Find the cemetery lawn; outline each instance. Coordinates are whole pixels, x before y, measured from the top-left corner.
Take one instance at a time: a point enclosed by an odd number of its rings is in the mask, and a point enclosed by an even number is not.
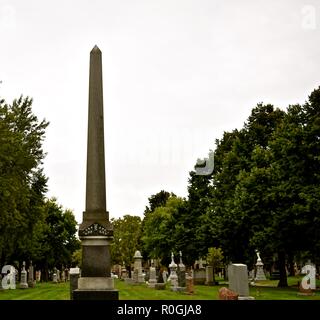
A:
[[[194,295],[189,295],[185,293],[173,292],[168,288],[165,290],[157,290],[147,287],[147,285],[131,285],[119,280],[115,280],[115,286],[119,291],[119,296],[120,300],[218,300],[218,292],[219,288],[224,286],[229,287],[226,283],[221,282],[220,286],[206,286],[198,285],[194,286]],[[9,290],[0,290],[0,300],[69,300],[69,282],[65,283],[54,284],[51,282],[46,283],[37,283],[36,288],[21,289]],[[297,295],[298,291],[297,282],[300,278],[296,277],[292,277],[288,279],[289,288],[277,288],[276,286],[278,281],[271,281],[269,280],[259,283],[259,286],[250,286],[250,294],[257,300],[320,300],[320,290],[317,290],[315,296],[301,296]],[[317,287],[320,285],[317,280]]]

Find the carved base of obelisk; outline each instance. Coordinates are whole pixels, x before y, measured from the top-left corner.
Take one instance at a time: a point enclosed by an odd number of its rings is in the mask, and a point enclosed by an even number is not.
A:
[[[82,267],[81,276],[78,280],[78,288],[73,291],[73,300],[118,300],[119,298],[118,290],[114,290],[114,279],[110,277],[111,273],[110,267],[111,265],[110,248],[110,244],[112,240],[112,230],[104,228],[105,227],[98,223],[94,223],[83,229],[80,227],[79,234],[82,244]]]

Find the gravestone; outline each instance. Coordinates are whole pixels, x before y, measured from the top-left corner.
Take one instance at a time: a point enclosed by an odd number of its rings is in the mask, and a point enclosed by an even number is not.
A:
[[[114,289],[114,280],[111,276],[111,261],[110,246],[113,239],[113,227],[109,219],[109,212],[107,211],[106,200],[105,161],[104,136],[103,86],[102,83],[102,54],[99,48],[95,46],[90,53],[89,88],[88,123],[87,148],[86,189],[86,199],[85,210],[83,213],[83,220],[79,227],[79,237],[81,241],[82,251],[82,265],[81,276],[78,280],[78,289],[73,290],[73,296],[74,300],[119,300],[119,291]]]
[[[124,261],[121,269],[121,274],[120,278],[123,279],[127,278],[128,276],[127,270],[126,269]]]
[[[205,268],[203,268],[199,269],[193,270],[193,274],[194,282],[195,285],[204,285],[206,281],[206,272]]]
[[[73,291],[77,289],[78,289],[78,280],[80,276],[80,270],[77,266],[76,268],[70,268],[69,272],[70,280],[70,299],[73,300]]]
[[[173,291],[177,291],[178,285],[178,277],[176,272],[177,268],[177,264],[174,262],[174,258],[173,251],[171,255],[172,260],[169,266],[170,271],[170,275],[171,289]]]
[[[194,293],[194,286],[192,272],[188,272],[186,276],[186,288],[187,294],[191,294],[190,295]]]
[[[184,264],[183,265],[182,257],[182,253],[181,251],[179,252],[180,256],[180,261],[178,265],[178,286],[177,291],[185,291],[186,289],[186,268]]]
[[[162,273],[162,275],[164,283],[166,283],[168,279],[168,271],[167,270],[163,270]]]
[[[215,284],[213,280],[213,267],[211,266],[206,266],[206,279],[205,284],[211,286]]]
[[[27,271],[25,269],[25,261],[23,261],[23,265],[21,273],[20,286],[21,289],[25,289],[28,288],[27,277]]]
[[[57,282],[60,282],[61,280],[61,274],[59,269],[56,269],[57,278]]]
[[[53,283],[58,283],[58,279],[57,272],[58,271],[56,267],[53,269],[53,274],[52,279]]]
[[[166,287],[166,283],[164,281],[163,276],[163,272],[160,268],[159,275],[157,281],[157,283],[155,285],[155,289],[158,290],[164,290]]]
[[[151,266],[149,272],[150,272],[148,284],[148,287],[153,288],[154,288],[156,283],[157,283],[156,272],[156,267],[155,269],[153,261],[152,259]]]
[[[64,266],[62,266],[61,277],[61,282],[65,282],[66,281],[66,277],[65,270]]]
[[[36,272],[36,281],[39,282],[41,281],[41,271],[39,270],[37,271]]]
[[[250,297],[249,296],[249,289],[247,265],[243,264],[232,264],[228,266],[229,289],[239,294],[238,300],[250,300],[254,298]]]
[[[142,256],[139,250],[137,250],[134,255],[134,268],[133,279],[134,283],[145,283],[145,279],[143,274],[142,271]]]
[[[263,268],[264,264],[263,264],[258,250],[256,250],[257,258],[256,268],[256,272],[255,281],[262,281],[266,280],[266,277]]]

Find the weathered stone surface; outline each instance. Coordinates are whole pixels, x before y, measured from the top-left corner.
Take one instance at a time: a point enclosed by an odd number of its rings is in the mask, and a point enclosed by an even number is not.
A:
[[[194,293],[194,284],[192,275],[188,274],[186,276],[186,288],[187,294],[191,294],[190,295]]]
[[[137,250],[134,255],[134,266],[133,279],[134,283],[145,283],[145,279],[143,274],[142,271],[142,258],[143,258],[139,250]]]
[[[223,287],[219,289],[219,296],[218,294],[219,300],[238,300],[239,294],[225,287]]]
[[[78,289],[78,280],[80,276],[80,269],[78,268],[70,268],[69,274],[70,278],[70,299],[73,300],[73,291],[77,289]]]
[[[239,296],[249,296],[249,286],[247,266],[244,264],[232,264],[228,266],[229,289],[239,294]]]
[[[151,266],[150,269],[150,274],[148,284],[149,287],[154,288],[156,283],[157,283],[156,274],[156,268],[153,266]]]
[[[21,277],[20,286],[21,289],[24,289],[28,288],[27,277],[27,271],[25,269],[25,261],[23,261],[23,265],[21,273]]]
[[[205,284],[206,280],[206,272],[205,268],[200,268],[202,269],[195,269],[193,273],[194,275],[194,284],[197,285],[201,285]]]
[[[93,246],[87,245],[89,246],[82,246],[83,254],[85,257],[82,262],[82,277],[105,277],[110,276],[111,272],[110,255],[110,251],[107,245],[96,246],[92,245]]]
[[[211,266],[206,266],[206,280],[205,284],[208,285],[213,285],[215,284],[213,280],[213,267]]]

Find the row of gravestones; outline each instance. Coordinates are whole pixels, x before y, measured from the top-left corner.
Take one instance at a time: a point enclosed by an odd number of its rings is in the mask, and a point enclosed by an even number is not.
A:
[[[189,294],[193,294],[193,273],[186,273],[186,268],[182,261],[182,254],[180,250],[180,261],[178,265],[174,261],[174,256],[172,252],[172,260],[169,266],[170,274],[168,278],[168,272],[166,271],[159,272],[158,276],[152,260],[151,266],[149,270],[149,279],[147,283],[149,288],[154,288],[158,290],[162,290],[165,289],[166,285],[169,284],[172,291],[185,291]],[[145,275],[142,268],[142,256],[140,251],[136,251],[134,257],[134,269],[133,273],[132,278],[127,278],[127,272],[125,268],[122,269],[121,276],[125,281],[126,283],[135,284],[139,284],[146,283],[145,279]],[[212,277],[213,279],[213,272]]]
[[[70,280],[70,274],[69,269],[66,268],[61,271],[55,267],[53,270],[52,279],[53,283],[65,282]]]
[[[16,284],[18,281],[18,277],[19,273],[17,269],[11,265],[7,265],[2,268],[2,271],[0,277],[0,289],[14,289],[16,288]],[[19,288],[24,289],[30,287],[34,287],[36,283],[36,281],[40,281],[41,273],[41,271],[36,271],[36,279],[34,276],[34,268],[32,264],[32,261],[30,261],[30,265],[28,271],[25,268],[25,261],[23,261],[22,270],[21,269],[20,279],[20,283]]]
[[[25,261],[23,261],[22,269],[20,275],[20,281],[19,288],[23,289],[35,287],[36,283],[41,281],[41,273],[40,269],[34,272],[34,266],[32,265],[32,261],[30,261],[30,266],[27,272],[25,265]],[[17,269],[10,265],[6,265],[8,266],[3,267],[0,276],[0,289],[15,289],[18,281],[18,277],[19,273]],[[52,279],[54,283],[69,281],[69,274],[68,269],[64,269],[61,273],[57,268],[54,268]]]
[[[254,297],[249,296],[249,281],[247,265],[243,264],[230,264],[228,267],[228,274],[229,290],[224,287],[219,289],[219,299],[224,300],[253,300]],[[306,274],[305,275],[302,280],[299,284],[299,290],[298,295],[314,295],[314,291],[316,290],[316,266],[310,263],[302,268],[302,274]],[[266,275],[260,275],[264,280]],[[260,273],[257,272],[258,278]],[[258,259],[261,261],[260,256]]]

